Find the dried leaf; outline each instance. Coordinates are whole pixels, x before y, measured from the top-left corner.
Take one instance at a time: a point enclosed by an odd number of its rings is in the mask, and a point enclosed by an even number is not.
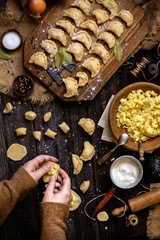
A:
[[[63,58],[60,52],[57,52],[55,56],[55,65],[58,69],[60,67],[63,61]]]
[[[10,60],[11,58],[11,56],[1,48],[0,49],[0,59]]]
[[[66,49],[64,48],[60,48],[60,50],[56,53],[55,58],[55,65],[58,69],[60,67],[63,62],[65,62],[69,64],[73,63],[72,62],[72,55],[70,53],[66,52]]]
[[[123,54],[123,49],[119,41],[116,40],[114,48],[114,52],[115,58],[118,59],[116,60],[120,62],[122,58]]]

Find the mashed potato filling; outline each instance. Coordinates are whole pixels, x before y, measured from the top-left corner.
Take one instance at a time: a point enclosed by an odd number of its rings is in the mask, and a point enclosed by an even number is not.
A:
[[[120,104],[118,108],[117,115],[117,126],[119,127],[123,127],[127,129],[129,135],[132,139],[135,142],[139,141],[140,137],[143,142],[151,138],[153,138],[160,135],[160,95],[157,94],[153,91],[147,90],[149,91],[144,92],[140,89],[137,90],[134,90],[130,93],[128,94],[127,98],[123,98],[120,100]]]

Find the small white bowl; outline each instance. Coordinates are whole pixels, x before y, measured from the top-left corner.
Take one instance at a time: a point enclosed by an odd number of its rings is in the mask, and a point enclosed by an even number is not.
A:
[[[118,187],[123,189],[127,189],[135,187],[141,180],[143,175],[143,168],[139,160],[132,156],[128,155],[124,155],[116,159],[112,164],[110,170],[110,177],[113,183]],[[129,160],[129,161],[127,160],[128,158]]]

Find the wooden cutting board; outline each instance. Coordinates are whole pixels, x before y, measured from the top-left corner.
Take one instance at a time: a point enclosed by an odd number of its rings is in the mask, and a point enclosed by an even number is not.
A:
[[[33,64],[29,64],[29,59],[31,55],[38,51],[44,51],[40,46],[41,41],[47,38],[47,33],[50,28],[55,27],[55,23],[60,19],[64,19],[63,15],[64,11],[68,9],[70,5],[75,0],[59,0],[56,4],[44,18],[41,22],[27,38],[26,37],[24,48],[24,65],[33,75],[37,77],[42,84],[43,84],[60,98],[64,101],[81,101],[92,100],[103,87],[111,77],[136,48],[148,32],[146,23],[144,17],[144,10],[140,7],[130,0],[122,0],[116,1],[119,7],[119,11],[123,9],[128,10],[133,14],[134,20],[133,25],[129,27],[122,21],[124,27],[124,32],[121,37],[116,39],[123,45],[123,56],[121,62],[117,61],[113,53],[113,49],[110,50],[102,40],[102,43],[110,53],[110,58],[106,65],[103,65],[101,59],[97,56],[101,63],[101,70],[99,75],[94,78],[90,78],[90,72],[82,67],[81,66],[85,58],[89,56],[94,55],[88,53],[87,49],[85,49],[85,53],[83,58],[81,62],[76,63],[76,69],[73,73],[69,73],[66,69],[61,72],[61,76],[64,78],[69,76],[74,78],[77,71],[85,71],[89,77],[89,81],[87,85],[78,89],[78,93],[77,96],[70,98],[64,98],[63,96],[66,91],[63,83],[60,87],[57,85],[44,69]],[[94,9],[99,8],[103,9],[103,5],[97,4],[94,0],[91,4],[91,13]],[[99,26],[100,33],[106,30],[109,20],[107,22]],[[92,43],[95,43],[97,40],[91,31],[87,30],[92,38]],[[48,65],[54,66],[54,60],[48,57]],[[85,20],[90,19],[96,20],[94,18],[91,14],[86,16]],[[66,32],[67,38],[67,46],[71,43],[71,39]],[[56,41],[58,47],[62,47],[58,41]],[[76,26],[74,32],[80,31]],[[121,21],[119,18],[115,17],[114,20],[118,20]],[[70,18],[69,20],[74,24],[74,23]],[[49,56],[48,54],[45,55]]]

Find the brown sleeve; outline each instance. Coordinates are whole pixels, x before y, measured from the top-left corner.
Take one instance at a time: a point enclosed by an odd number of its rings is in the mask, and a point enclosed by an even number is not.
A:
[[[66,205],[60,203],[46,202],[42,202],[41,205],[41,214],[42,220],[41,235],[40,240],[66,240],[66,233],[65,235],[66,227],[66,222],[68,218],[69,212],[69,207]]]
[[[12,210],[16,204],[18,202],[25,198],[28,194],[37,184],[36,182],[23,167],[20,167],[10,180],[5,180],[1,182],[0,183],[0,226],[2,225]]]

